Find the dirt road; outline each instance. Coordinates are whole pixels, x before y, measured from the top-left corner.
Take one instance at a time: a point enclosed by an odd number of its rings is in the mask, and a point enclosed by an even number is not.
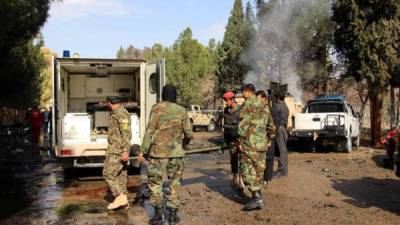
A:
[[[381,161],[384,156],[384,151],[362,147],[350,154],[332,152],[324,153],[305,153],[291,152],[289,156],[289,177],[273,180],[263,192],[267,207],[259,211],[249,213],[241,211],[242,205],[248,201],[250,194],[246,191],[243,195],[230,186],[230,174],[227,154],[192,155],[188,157],[182,188],[182,198],[184,205],[181,211],[182,224],[216,224],[220,225],[247,224],[286,224],[291,225],[330,224],[400,224],[400,180],[389,170],[382,168]],[[99,179],[100,171],[84,171],[78,180],[65,180],[57,161],[43,156],[41,162],[18,172],[1,170],[2,188],[0,218],[0,224],[117,224],[146,224],[153,212],[147,199],[143,205],[132,203],[130,209],[108,212],[105,208],[111,198],[104,181]],[[134,201],[141,183],[141,176],[131,175],[129,181],[130,200]],[[198,132],[193,145],[202,145],[217,134]]]

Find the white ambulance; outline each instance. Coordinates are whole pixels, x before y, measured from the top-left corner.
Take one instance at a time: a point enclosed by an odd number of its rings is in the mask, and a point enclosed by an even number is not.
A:
[[[107,146],[107,140],[108,120],[110,115],[106,100],[106,96],[117,96],[127,99],[123,106],[131,113],[132,129],[132,144],[140,145],[152,106],[161,100],[161,90],[165,83],[165,64],[163,59],[147,63],[145,60],[111,59],[71,58],[55,58],[53,68],[53,98],[51,140],[55,154],[62,163],[63,168],[102,167]]]

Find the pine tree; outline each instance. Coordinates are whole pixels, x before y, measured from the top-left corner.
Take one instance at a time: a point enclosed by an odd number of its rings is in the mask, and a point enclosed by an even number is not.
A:
[[[257,14],[257,19],[260,20],[260,19],[264,14],[265,12],[264,11],[266,7],[266,4],[264,0],[255,0],[256,4]]]
[[[229,89],[235,89],[239,88],[242,84],[244,75],[246,74],[246,66],[241,62],[240,58],[246,44],[246,24],[244,15],[243,10],[242,0],[235,0],[234,4],[226,29],[222,43],[219,49],[218,65],[217,74],[217,86],[219,93]]]
[[[121,46],[118,50],[116,55],[117,59],[124,59],[126,58],[126,54],[124,48]]]
[[[245,13],[245,20],[246,26],[245,30],[246,34],[246,48],[250,42],[252,37],[256,34],[255,21],[256,19],[250,1],[248,1],[246,6]]]
[[[336,48],[341,56],[346,62],[348,74],[359,80],[366,79],[368,84],[368,93],[370,101],[371,135],[371,144],[375,146],[380,137],[381,127],[381,112],[383,104],[383,95],[385,90],[391,81],[394,80],[395,76],[399,76],[400,50],[400,1],[396,0],[337,0],[333,7],[334,13],[333,17],[337,25],[334,37]]]
[[[293,36],[297,37],[299,44],[297,44],[298,51],[297,62],[297,71],[301,77],[304,90],[311,91],[317,94],[326,94],[328,91],[328,83],[332,78],[332,69],[333,67],[329,51],[332,47],[334,24],[332,21],[330,16],[331,8],[330,0],[308,0],[306,4],[304,3],[293,6],[294,10],[294,16],[291,22],[290,28]]]
[[[129,45],[125,51],[126,57],[128,59],[134,59],[135,57],[135,49],[133,45]]]

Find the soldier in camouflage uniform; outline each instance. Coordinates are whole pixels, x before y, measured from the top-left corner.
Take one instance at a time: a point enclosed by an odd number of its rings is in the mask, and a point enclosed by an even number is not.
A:
[[[124,206],[129,207],[127,196],[127,162],[129,159],[129,152],[131,145],[131,124],[130,115],[126,109],[121,104],[121,99],[114,97],[108,97],[107,99],[109,106],[112,110],[109,121],[107,138],[108,142],[108,147],[106,153],[106,158],[104,163],[103,174],[104,178],[108,184],[111,191],[115,198],[114,202],[110,203],[107,208],[111,210],[119,208]]]
[[[163,88],[162,97],[162,102],[154,106],[151,112],[150,117],[143,140],[139,156],[139,160],[143,161],[143,155],[147,155],[149,159],[147,175],[148,175],[148,184],[151,194],[151,201],[155,209],[155,214],[150,220],[150,224],[163,224],[163,171],[166,170],[167,175],[169,182],[169,186],[170,192],[166,194],[166,202],[169,213],[169,224],[178,224],[177,212],[180,206],[180,202],[178,194],[182,179],[183,171],[185,165],[184,160],[185,153],[183,145],[188,144],[192,136],[192,128],[186,110],[182,107],[176,104],[176,88],[171,85],[167,85]]]
[[[268,117],[265,106],[255,95],[255,87],[251,84],[246,84],[242,90],[245,101],[242,105],[239,114],[239,120],[240,120],[238,129],[239,139],[239,148],[242,153],[241,170],[244,182],[252,194],[252,200],[242,209],[248,211],[257,209],[261,209],[264,205],[261,194],[261,190],[263,186],[263,177],[265,166],[265,162],[266,156],[265,152],[267,149],[268,143],[266,131],[266,126],[271,118]]]

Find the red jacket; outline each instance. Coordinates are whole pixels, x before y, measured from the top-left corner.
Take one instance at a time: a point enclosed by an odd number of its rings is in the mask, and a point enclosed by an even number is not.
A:
[[[43,117],[40,111],[34,109],[30,111],[28,118],[29,124],[33,127],[41,127],[43,124]]]
[[[388,140],[395,136],[398,132],[398,129],[396,128],[392,130],[388,133],[387,134],[386,136],[381,138],[380,142],[382,145],[386,144]]]

